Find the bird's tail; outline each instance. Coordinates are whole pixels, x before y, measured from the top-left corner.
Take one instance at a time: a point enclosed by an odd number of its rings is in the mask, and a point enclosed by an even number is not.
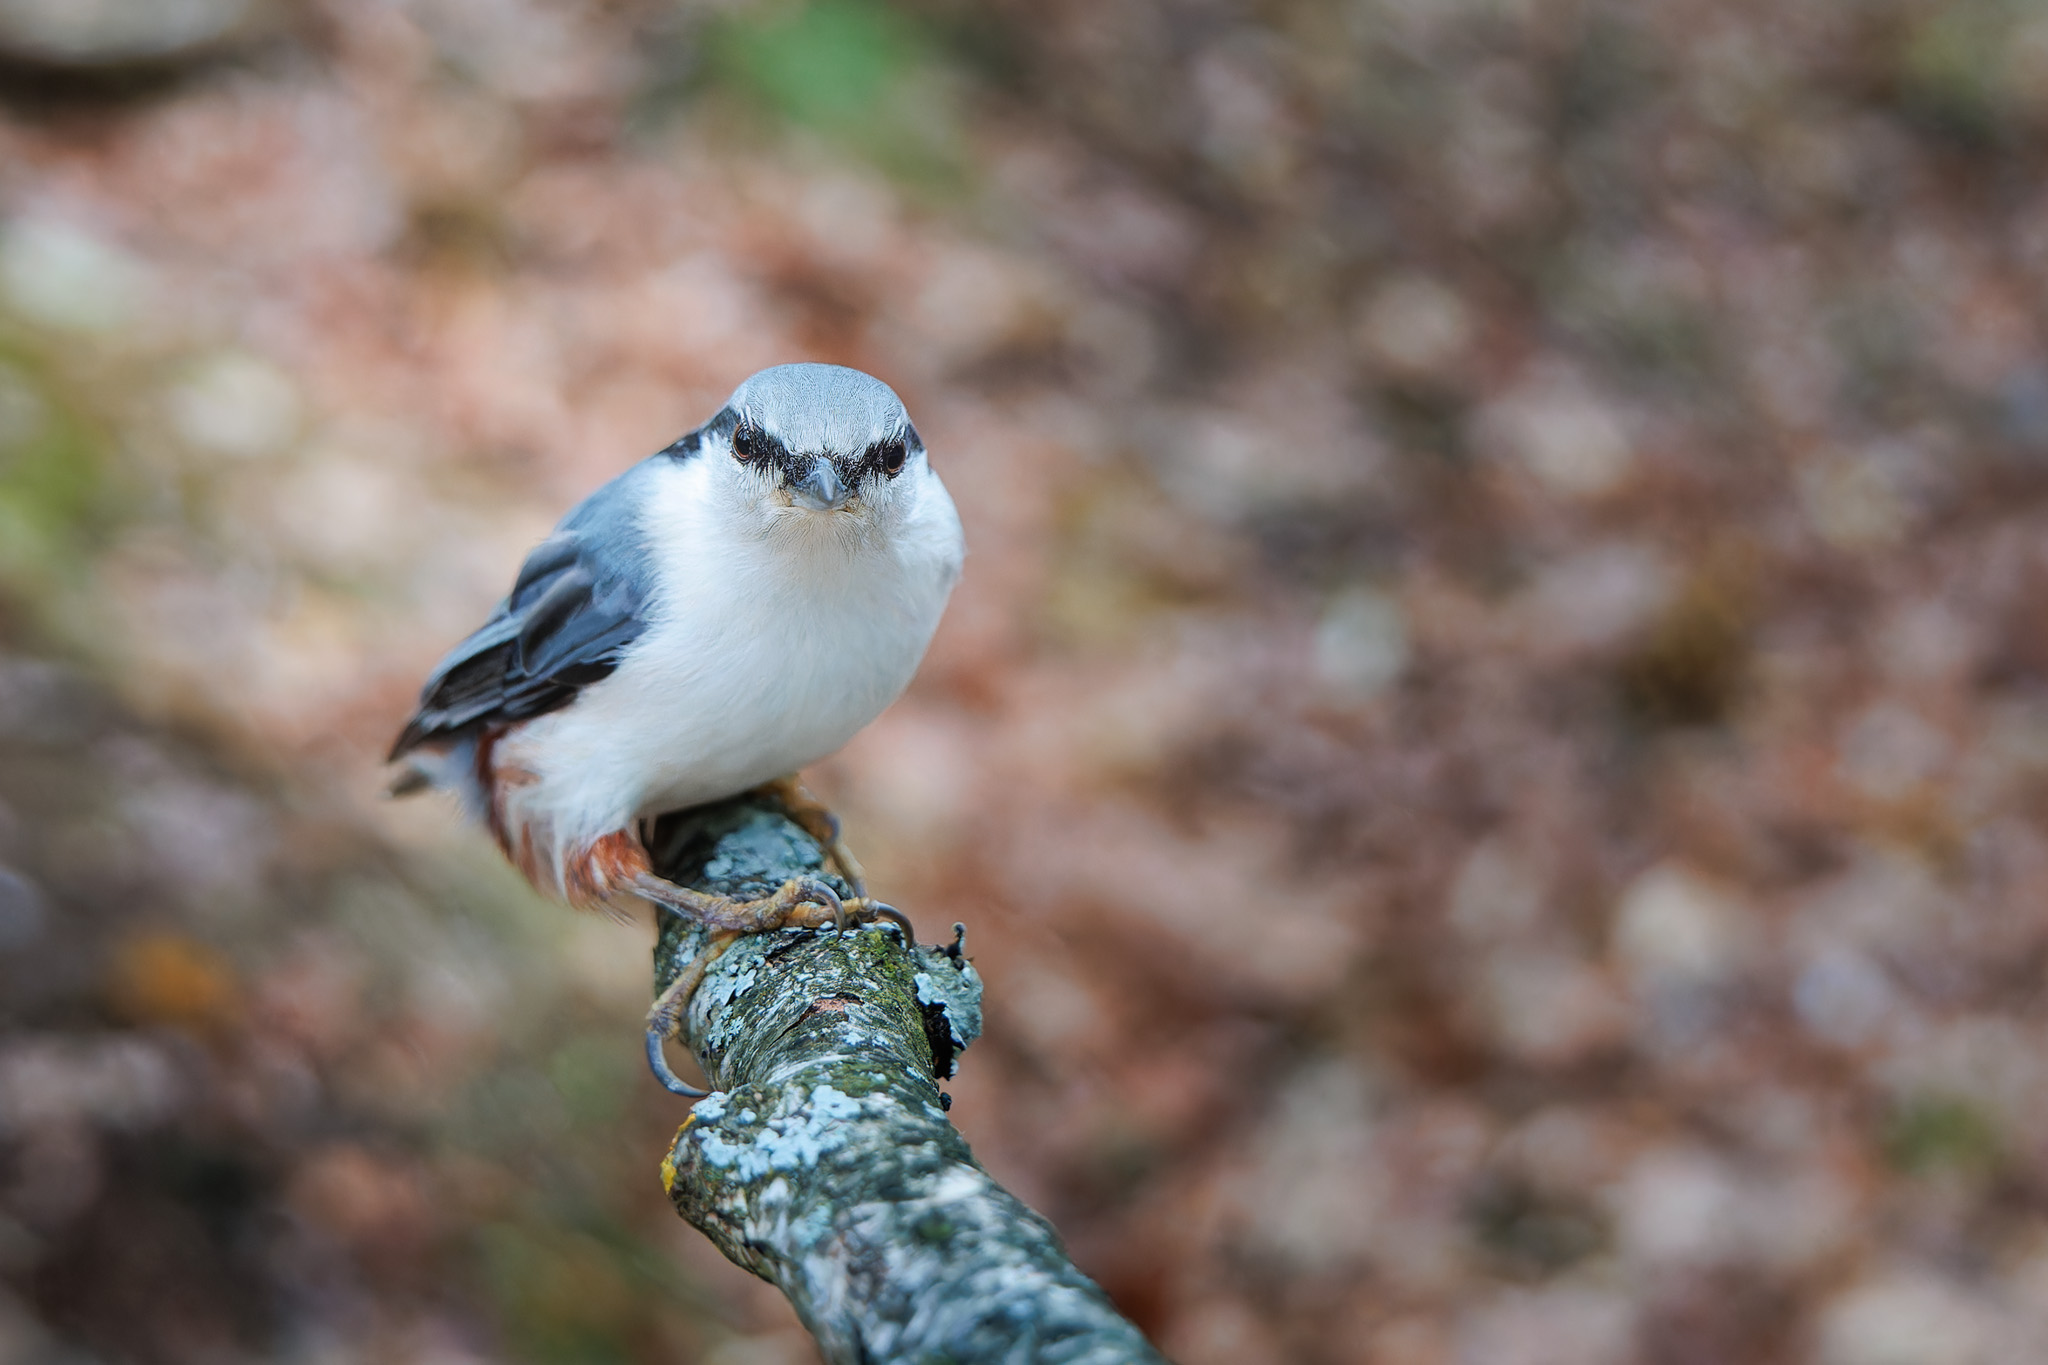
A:
[[[438,743],[413,749],[405,753],[385,790],[389,798],[402,798],[430,788],[453,789],[461,796],[472,815],[481,815],[483,804],[476,773],[477,741],[474,736],[465,736],[452,742]]]
[[[430,788],[435,785],[433,777],[416,765],[408,763],[387,785],[385,795],[392,799],[402,798]]]

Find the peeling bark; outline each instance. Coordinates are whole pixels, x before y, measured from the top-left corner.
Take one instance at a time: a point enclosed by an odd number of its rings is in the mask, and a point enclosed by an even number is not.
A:
[[[981,982],[959,949],[905,946],[893,924],[847,931],[785,931],[739,939],[713,964],[691,1003],[680,1040],[694,1052],[714,1088],[681,1129],[661,1172],[675,1207],[735,1262],[782,1289],[830,1362],[1054,1362],[1095,1365],[1163,1360],[1067,1257],[1051,1227],[984,1172],[944,1113],[938,1083],[979,1031]],[[742,800],[668,817],[653,839],[662,873],[685,884],[734,897],[759,897],[797,874],[826,875],[820,847],[769,801]],[[669,921],[654,953],[657,992],[702,951],[703,934]]]

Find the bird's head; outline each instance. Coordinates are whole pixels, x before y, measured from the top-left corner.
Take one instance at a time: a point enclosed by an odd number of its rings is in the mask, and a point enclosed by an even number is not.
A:
[[[926,468],[924,447],[899,398],[886,384],[858,370],[826,364],[785,364],[760,371],[742,383],[704,433],[703,454],[729,462],[733,482],[743,494],[770,513],[800,512],[823,518],[850,518],[864,522],[886,520]]]

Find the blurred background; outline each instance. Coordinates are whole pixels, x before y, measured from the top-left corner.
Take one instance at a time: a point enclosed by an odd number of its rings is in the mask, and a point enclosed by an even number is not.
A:
[[[838,805],[879,889],[935,938],[959,918],[989,989],[987,1037],[965,1058],[952,1115],[993,1173],[1056,1222],[1082,1266],[1182,1365],[1992,1365],[2038,1359],[2048,1334],[2048,350],[2048,10],[2030,0],[162,0],[0,1],[0,1365],[525,1361],[801,1365],[816,1358],[786,1306],[673,1217],[655,1167],[684,1109],[642,1074],[649,935],[540,904],[446,805],[380,801],[380,758],[428,667],[499,598],[524,553],[582,493],[704,418],[757,366],[817,358],[875,371],[907,399],[968,526],[969,571],[912,692],[811,782]]]

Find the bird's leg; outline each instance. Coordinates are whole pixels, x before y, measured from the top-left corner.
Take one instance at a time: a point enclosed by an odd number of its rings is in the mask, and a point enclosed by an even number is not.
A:
[[[659,1083],[673,1093],[691,1098],[700,1098],[710,1093],[682,1081],[669,1066],[664,1050],[664,1044],[678,1032],[682,1017],[709,968],[739,936],[734,930],[714,930],[707,946],[679,973],[656,999],[647,1017],[646,1034],[646,1055],[650,1069]]]
[[[773,796],[785,809],[791,818],[824,848],[853,892],[853,899],[864,900],[866,895],[864,870],[844,842],[840,820],[804,788],[795,774],[765,784],[756,791]]]
[[[740,901],[683,887],[646,871],[632,878],[632,890],[661,909],[705,925],[710,931],[710,942],[675,978],[654,1002],[647,1019],[646,1052],[648,1064],[657,1081],[673,1093],[696,1099],[708,1093],[681,1080],[667,1063],[663,1044],[677,1033],[682,1019],[710,966],[743,934],[793,927],[816,928],[829,923],[842,930],[850,926],[843,903],[831,887],[814,877],[793,878],[769,896],[750,901]]]

